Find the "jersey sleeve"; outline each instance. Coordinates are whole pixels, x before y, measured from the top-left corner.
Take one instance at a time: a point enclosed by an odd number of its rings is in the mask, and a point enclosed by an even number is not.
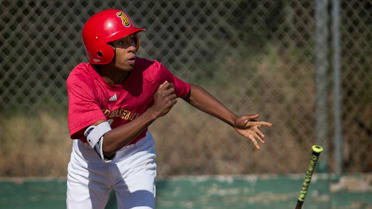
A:
[[[68,98],[68,124],[70,137],[73,139],[81,139],[83,142],[85,138],[83,134],[85,128],[93,124],[99,120],[105,120],[106,118],[103,113],[96,98],[95,90],[92,85],[92,81],[85,80],[76,75],[70,75],[66,82]]]
[[[161,83],[160,84],[166,80],[169,82],[173,83],[174,85],[177,97],[179,97],[184,98],[188,96],[190,91],[190,84],[178,78],[169,71],[164,65],[159,62],[158,62],[160,74],[160,79]]]

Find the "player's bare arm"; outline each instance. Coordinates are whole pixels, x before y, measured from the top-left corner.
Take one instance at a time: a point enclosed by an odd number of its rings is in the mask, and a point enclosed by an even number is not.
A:
[[[195,85],[191,85],[191,92],[190,97],[186,99],[190,104],[200,110],[220,119],[233,127],[238,133],[246,138],[250,139],[254,145],[258,150],[260,149],[259,142],[264,144],[264,135],[259,128],[262,126],[271,127],[272,125],[271,123],[263,121],[256,121],[259,116],[258,114],[252,115],[246,115],[238,116],[231,111],[220,102],[213,96],[201,87]]]
[[[173,106],[177,101],[177,96],[176,96],[173,84],[166,81],[160,85],[156,92],[154,96],[154,104],[145,112],[140,116],[128,123],[111,130],[104,135],[103,148],[103,152],[106,157],[112,156],[118,150],[124,146],[128,145],[135,138],[156,119],[163,116],[168,113]],[[93,125],[97,125],[105,121],[104,120],[100,120]]]

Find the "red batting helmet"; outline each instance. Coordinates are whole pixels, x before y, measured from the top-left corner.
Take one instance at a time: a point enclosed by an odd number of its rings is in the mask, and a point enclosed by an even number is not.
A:
[[[88,19],[83,28],[82,35],[83,41],[91,64],[107,64],[111,62],[114,56],[114,48],[107,43],[123,38],[127,36],[145,30],[134,26],[132,20],[123,12],[119,10],[115,9],[107,9],[109,10],[104,10],[94,15]],[[137,50],[139,46],[137,37]]]

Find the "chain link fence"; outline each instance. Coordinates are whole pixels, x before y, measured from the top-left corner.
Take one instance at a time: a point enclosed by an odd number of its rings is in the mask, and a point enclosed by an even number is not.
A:
[[[326,102],[327,126],[325,130],[327,140],[320,143],[326,146],[329,159],[322,159],[333,171],[335,146],[332,142],[333,134],[333,103],[334,98],[331,55],[335,51],[331,46],[331,15],[326,13],[329,20],[325,27],[330,30],[325,36],[326,46],[316,48],[316,0],[249,1],[245,0],[226,1],[212,0],[135,1],[39,0],[0,0],[0,64],[0,106],[2,113],[11,110],[34,112],[38,109],[54,107],[58,110],[67,110],[65,79],[76,64],[87,61],[81,37],[81,32],[84,22],[93,14],[103,9],[114,8],[122,9],[130,15],[137,26],[146,28],[146,32],[140,34],[141,46],[139,56],[160,60],[175,74],[184,80],[204,87],[236,113],[261,113],[261,118],[274,124],[270,130],[265,130],[267,142],[261,152],[253,151],[253,146],[235,133],[231,128],[199,112],[180,102],[166,118],[154,124],[151,129],[156,138],[160,175],[191,174],[291,173],[304,171],[310,158],[310,146],[316,142],[317,105],[316,55],[322,53],[322,48],[329,51],[321,57],[328,61],[323,77],[327,82]],[[363,172],[372,171],[372,139],[371,135],[372,101],[372,22],[372,2],[368,0],[351,1],[341,0],[339,16],[341,20],[340,31],[342,101],[342,128],[343,144],[341,152],[343,172]],[[331,2],[323,1],[329,13],[332,8]]]

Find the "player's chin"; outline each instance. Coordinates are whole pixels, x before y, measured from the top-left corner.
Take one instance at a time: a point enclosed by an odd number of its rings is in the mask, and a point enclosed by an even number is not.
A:
[[[132,71],[135,67],[135,62],[131,63],[129,65]]]
[[[131,66],[127,67],[121,70],[129,72],[133,70],[134,68],[134,66]]]
[[[119,65],[116,67],[123,71],[132,71],[134,69],[135,65],[136,64],[132,64],[127,63]]]

